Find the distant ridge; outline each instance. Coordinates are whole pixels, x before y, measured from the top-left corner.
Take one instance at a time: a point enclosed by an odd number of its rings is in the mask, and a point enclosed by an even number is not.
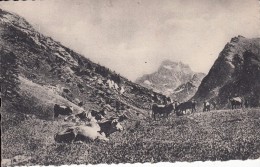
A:
[[[183,101],[193,96],[200,82],[205,75],[206,74],[193,72],[190,67],[186,64],[184,64],[181,62],[174,62],[170,60],[164,60],[161,64],[157,71],[151,74],[147,74],[140,77],[135,82],[145,87],[152,89],[157,92],[159,92],[175,99],[178,98],[178,101]],[[180,89],[185,88],[185,91]]]

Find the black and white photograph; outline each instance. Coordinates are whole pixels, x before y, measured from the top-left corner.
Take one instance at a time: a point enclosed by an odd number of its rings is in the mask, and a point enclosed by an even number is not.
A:
[[[235,161],[238,165],[250,161],[260,165],[260,1],[256,0],[54,0],[21,0],[19,1],[0,1],[0,76],[1,144],[1,167],[12,166],[37,166],[135,164],[152,164],[170,163],[223,162]]]

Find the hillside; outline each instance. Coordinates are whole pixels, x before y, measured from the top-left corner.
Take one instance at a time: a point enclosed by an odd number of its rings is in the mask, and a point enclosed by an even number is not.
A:
[[[46,121],[35,118],[25,118],[18,127],[11,127],[3,133],[2,142],[2,158],[11,158],[17,155],[24,155],[30,159],[16,164],[17,165],[59,165],[80,164],[121,163],[154,162],[199,161],[216,161],[237,160],[256,159],[260,157],[260,145],[259,136],[255,135],[260,133],[259,120],[260,114],[259,109],[233,110],[235,111],[225,110],[214,111],[203,113],[198,113],[187,116],[179,117],[172,116],[168,119],[162,119],[158,121],[153,121],[149,119],[137,121],[130,121],[125,125],[125,131],[111,135],[111,141],[105,143],[101,142],[85,143],[60,144],[54,142],[53,135],[58,131],[63,129],[62,121]],[[32,124],[34,128],[31,128]]]
[[[228,107],[228,101],[229,97],[240,96],[244,99],[248,99],[250,107],[255,107],[260,105],[260,38],[256,38],[250,39],[240,36],[231,39],[220,53],[217,59],[210,70],[206,77],[202,81],[194,97],[197,100],[201,102],[206,99],[215,100],[220,108]]]
[[[137,79],[136,82],[137,83],[145,87],[152,89],[157,92],[159,92],[168,96],[172,97],[174,99],[178,97],[178,101],[183,101],[187,99],[188,99],[194,95],[200,83],[200,82],[205,75],[206,74],[193,72],[189,66],[180,62],[175,62],[168,60],[164,60],[161,64],[157,71],[151,74],[147,74]]]
[[[11,52],[17,56],[17,60],[19,75],[23,78],[27,79],[40,86],[44,86],[53,89],[58,94],[69,101],[76,104],[80,101],[84,104],[82,107],[87,109],[92,108],[99,109],[102,104],[110,104],[115,110],[117,106],[122,108],[129,106],[131,109],[143,112],[143,109],[149,109],[150,103],[155,92],[134,83],[105,67],[95,63],[83,56],[75,52],[49,37],[47,37],[37,31],[23,18],[17,15],[0,9],[0,42],[1,54]],[[165,97],[157,93],[156,93],[159,98]]]
[[[195,95],[196,92],[202,80],[205,76],[205,74],[203,73],[195,73],[192,78],[187,82],[178,86],[170,96],[171,97],[174,99],[176,99],[180,102],[183,102],[188,100]]]

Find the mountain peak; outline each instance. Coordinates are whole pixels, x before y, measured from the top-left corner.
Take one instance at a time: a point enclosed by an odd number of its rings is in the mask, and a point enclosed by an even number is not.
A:
[[[170,96],[178,86],[185,84],[189,82],[195,83],[197,87],[198,80],[200,82],[202,78],[200,74],[202,73],[197,73],[193,72],[189,66],[189,65],[182,63],[181,61],[177,62],[172,61],[167,59],[163,61],[157,71],[151,74],[147,74],[141,77],[136,80],[136,83],[140,84],[150,89],[150,88],[157,91],[162,93],[168,96]]]
[[[232,43],[236,43],[240,40],[242,39],[246,39],[246,38],[240,35],[239,35],[236,37],[231,38],[230,42]]]
[[[175,62],[170,60],[164,60],[161,64],[158,70],[158,72],[165,73],[169,73],[171,71],[175,73],[175,72],[188,73],[193,73],[193,72],[189,66],[190,65],[185,64],[180,61],[179,62]]]
[[[0,9],[0,19],[1,23],[10,25],[10,24],[14,26],[19,27],[23,29],[28,29],[32,31],[33,30],[34,30],[33,28],[25,19],[14,13],[10,12]]]

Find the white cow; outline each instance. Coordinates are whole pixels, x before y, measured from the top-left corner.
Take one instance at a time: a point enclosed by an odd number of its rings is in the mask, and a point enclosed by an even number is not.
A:
[[[121,131],[124,129],[123,128],[116,118],[115,120],[108,120],[104,122],[97,123],[93,122],[91,122],[85,125],[83,125],[68,127],[67,129],[56,134],[54,138],[56,142],[61,143],[66,142],[64,143],[69,143],[75,141],[80,141],[87,142],[97,140],[101,140],[106,141],[110,140],[107,137],[111,134],[117,131]]]

